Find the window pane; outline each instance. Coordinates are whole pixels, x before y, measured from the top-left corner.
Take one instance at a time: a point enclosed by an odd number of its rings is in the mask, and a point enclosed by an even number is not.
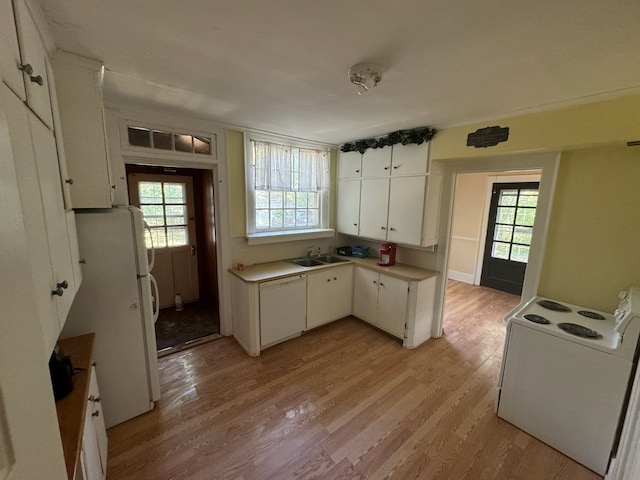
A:
[[[270,208],[275,208],[279,209],[283,208],[283,192],[279,191],[271,191],[270,194]]]
[[[513,245],[511,255],[509,260],[525,263],[527,263],[528,259],[529,251],[530,247],[528,246]]]
[[[297,195],[293,192],[286,192],[285,195],[285,208],[295,208],[296,196]]]
[[[139,198],[141,204],[163,204],[162,187],[161,182],[139,182]]]
[[[256,228],[258,229],[262,229],[269,228],[269,210],[265,209],[258,209],[260,210],[256,210]]]
[[[526,227],[516,226],[514,235],[513,242],[528,245],[531,243],[532,229],[531,227]]]
[[[211,138],[193,136],[193,140],[194,144],[194,149],[195,153],[200,154],[211,155]]]
[[[288,209],[284,210],[284,226],[287,227],[294,227],[295,225],[295,210],[293,209]]]
[[[308,207],[311,208],[317,208],[319,207],[318,198],[318,193],[314,192],[309,192],[308,195]]]
[[[507,224],[513,224],[515,215],[515,208],[505,207],[499,207],[497,210],[497,216],[496,223]]]
[[[307,201],[307,193],[305,192],[296,192],[296,207],[299,208],[305,208],[308,206]]]
[[[166,204],[186,204],[186,184],[182,183],[164,183],[164,199]]]
[[[153,147],[157,149],[172,150],[172,134],[169,132],[155,130],[152,132],[153,136]]]
[[[269,191],[261,190],[257,190],[256,193],[256,208],[268,208],[269,206]]]
[[[271,228],[281,228],[283,225],[283,211],[281,210],[271,210],[270,215],[270,224]]]
[[[141,205],[141,210],[143,213],[143,217],[144,219],[150,227],[157,226],[164,226],[164,214],[162,205]]]
[[[319,217],[318,210],[316,209],[309,209],[308,211],[307,226],[318,226],[319,224]]]
[[[153,244],[155,248],[161,248],[166,247],[166,237],[164,227],[158,228],[151,228],[151,236],[153,240]],[[147,237],[150,235],[146,232],[145,235]],[[148,248],[150,248],[150,243],[147,243]]]
[[[305,210],[296,210],[296,226],[306,226],[307,224],[307,211]]]
[[[179,227],[167,227],[167,242],[169,247],[182,246],[187,245],[188,241],[187,228],[183,226]]]
[[[492,257],[495,258],[503,259],[507,260],[509,257],[509,244],[507,243],[494,242],[492,246]]]
[[[524,207],[517,209],[516,219],[516,223],[520,225],[533,226],[535,218],[535,208],[528,208]]]
[[[167,225],[187,225],[186,210],[186,206],[182,205],[165,205],[166,219]]]
[[[193,153],[193,138],[191,135],[181,134],[174,134],[175,144],[175,150],[181,152]]]
[[[523,206],[536,207],[538,199],[538,190],[522,190],[518,202],[518,206]]]
[[[128,134],[129,144],[133,146],[147,147],[151,147],[150,133],[149,129],[136,127],[128,127]]]
[[[500,194],[499,203],[497,203],[501,206],[515,206],[517,201],[518,190],[502,190]]]
[[[494,240],[498,240],[506,242],[512,242],[513,227],[505,225],[496,225],[494,235]]]

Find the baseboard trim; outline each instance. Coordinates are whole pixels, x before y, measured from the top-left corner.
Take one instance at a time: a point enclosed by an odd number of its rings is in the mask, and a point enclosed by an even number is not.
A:
[[[459,281],[470,284],[474,285],[474,275],[456,271],[454,270],[448,270],[448,278],[450,279]]]

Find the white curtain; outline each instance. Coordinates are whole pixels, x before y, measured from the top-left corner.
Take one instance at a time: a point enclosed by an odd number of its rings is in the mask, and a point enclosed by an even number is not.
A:
[[[329,189],[330,180],[329,175],[329,161],[327,153],[318,150],[298,148],[266,142],[252,141],[254,152],[254,190],[291,191],[317,191]]]

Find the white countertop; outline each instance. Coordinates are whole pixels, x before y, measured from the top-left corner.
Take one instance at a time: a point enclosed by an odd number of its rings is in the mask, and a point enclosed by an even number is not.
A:
[[[229,269],[229,272],[248,283],[260,282],[283,278],[289,276],[310,273],[323,269],[340,267],[341,266],[352,264],[392,276],[401,279],[409,281],[420,281],[437,276],[439,272],[404,264],[397,264],[393,266],[377,266],[378,258],[367,258],[341,257],[348,261],[310,267],[305,267],[299,266],[286,260],[246,266],[241,271],[236,268]]]

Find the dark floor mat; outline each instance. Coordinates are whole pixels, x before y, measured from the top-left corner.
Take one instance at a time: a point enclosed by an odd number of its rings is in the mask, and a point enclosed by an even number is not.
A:
[[[160,310],[159,317],[155,325],[157,349],[159,351],[166,348],[179,346],[187,342],[201,338],[210,335],[219,333],[219,319],[217,307],[215,303],[206,301],[199,301],[186,304],[183,311],[178,312],[172,307]]]

